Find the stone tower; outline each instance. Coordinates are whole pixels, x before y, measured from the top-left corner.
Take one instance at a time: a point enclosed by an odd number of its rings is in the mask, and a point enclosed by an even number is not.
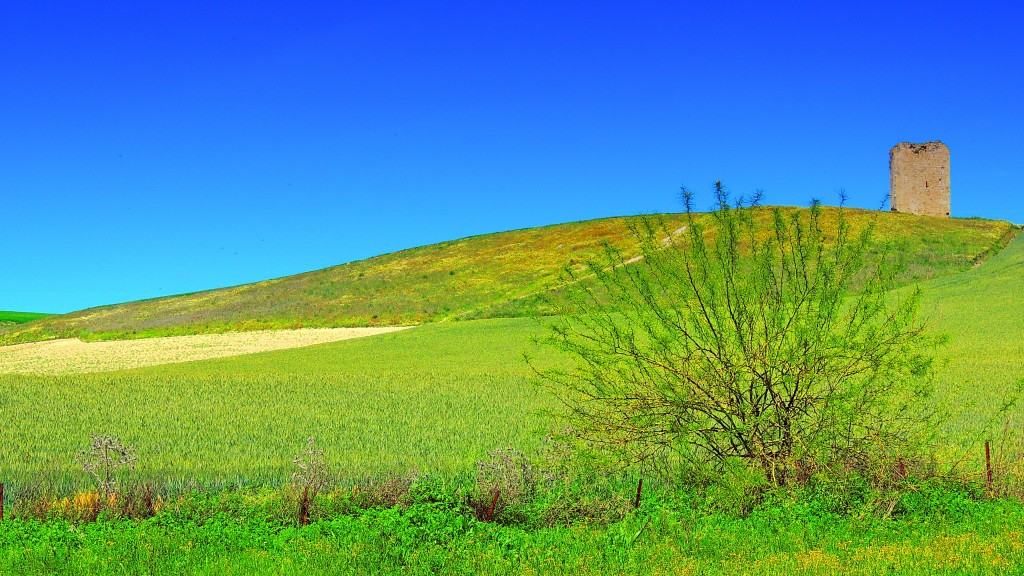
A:
[[[914,214],[946,217],[950,217],[950,173],[949,164],[950,156],[948,147],[938,140],[921,144],[902,142],[890,149],[890,210]]]

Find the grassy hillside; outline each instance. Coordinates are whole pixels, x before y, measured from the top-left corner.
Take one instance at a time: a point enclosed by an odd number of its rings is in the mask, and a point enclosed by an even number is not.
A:
[[[392,334],[292,350],[102,374],[50,377],[0,376],[0,412],[7,415],[7,425],[0,428],[0,471],[15,486],[20,478],[43,471],[62,482],[88,483],[72,456],[85,447],[90,433],[112,433],[138,445],[140,471],[167,477],[212,480],[236,478],[276,482],[286,478],[292,458],[308,436],[314,435],[342,475],[467,470],[489,450],[510,445],[530,452],[538,447],[552,420],[541,411],[556,406],[552,398],[534,388],[521,352],[531,350],[542,363],[559,361],[551,351],[535,348],[530,339],[544,329],[530,319],[492,319],[468,322],[435,324]],[[938,402],[953,409],[946,431],[952,448],[967,447],[1003,425],[992,420],[1002,400],[1024,376],[1024,318],[1020,313],[1020,295],[1024,293],[1024,237],[1019,237],[1000,253],[979,267],[925,283],[925,308],[932,330],[950,335],[950,341],[940,354],[946,365],[938,378]],[[1016,415],[1011,430],[1020,430]]]
[[[0,325],[13,324],[21,324],[47,317],[52,315],[43,313],[20,312],[8,311],[0,311]]]
[[[407,250],[303,274],[229,288],[96,308],[45,319],[26,326],[0,328],[0,344],[66,337],[105,339],[271,328],[421,324],[435,321],[522,316],[535,308],[537,294],[558,285],[560,271],[567,264],[579,265],[599,252],[605,242],[629,252],[635,245],[626,218],[610,218],[478,236]],[[944,276],[970,267],[1009,239],[1017,229],[1007,222],[972,219],[948,219],[849,209],[846,213],[856,228],[875,221],[881,237],[905,242],[906,253],[913,255],[908,280]],[[664,215],[669,231],[683,225],[683,214]]]
[[[1011,436],[1020,436],[1016,431],[1024,430],[1024,403],[1019,403],[1008,419],[1002,418],[998,423],[987,420],[1005,397],[1024,384],[1024,234],[1013,240],[1004,250],[980,266],[958,274],[934,280],[926,284],[925,309],[933,330],[948,335],[950,342],[941,352],[945,367],[939,380],[939,395],[950,403],[946,408],[955,416],[950,432],[957,437],[1003,442],[1003,429]],[[985,435],[985,426],[998,424],[996,433]],[[1024,456],[1024,444],[1018,448]]]
[[[542,411],[557,404],[533,386],[520,352],[531,349],[543,365],[560,359],[530,342],[545,329],[530,319],[514,318],[435,324],[397,333],[306,348],[104,374],[37,377],[0,375],[0,479],[6,483],[10,517],[0,524],[0,572],[106,574],[116,565],[137,573],[259,574],[274,571],[309,574],[366,573],[425,574],[501,573],[774,574],[1017,574],[1024,560],[1020,529],[1024,508],[1017,500],[982,498],[982,489],[953,491],[928,481],[908,487],[892,516],[872,506],[843,508],[858,496],[826,490],[773,497],[742,514],[731,510],[727,492],[672,491],[646,481],[640,508],[632,508],[635,477],[606,477],[590,492],[542,492],[536,502],[582,515],[574,523],[479,522],[462,500],[473,483],[474,464],[493,448],[512,446],[536,455],[553,420]],[[997,478],[1021,460],[1022,405],[1010,411],[1008,423],[992,420],[1001,402],[1024,376],[1024,317],[1019,313],[1024,286],[1024,239],[1022,235],[982,264],[924,282],[924,308],[932,330],[950,335],[938,381],[938,402],[953,408],[945,431],[951,452],[937,455],[943,465],[962,460],[960,471],[981,468],[981,440],[992,439]],[[102,517],[97,523],[59,519],[70,506],[89,506],[83,492],[65,501],[60,498],[93,483],[74,458],[97,432],[116,435],[138,446],[137,477],[123,476],[120,481],[153,480],[173,491],[190,490],[188,496],[166,501],[155,517],[143,520]],[[295,456],[308,436],[315,436],[332,470],[348,480],[377,475],[441,472],[409,488],[408,506],[361,508],[352,504],[364,488],[393,486],[388,479],[341,486],[319,497],[319,515],[310,526],[296,527],[291,492],[271,488],[288,482]],[[22,501],[53,503],[46,522],[19,518]],[[262,484],[249,490],[196,491],[202,485]]]

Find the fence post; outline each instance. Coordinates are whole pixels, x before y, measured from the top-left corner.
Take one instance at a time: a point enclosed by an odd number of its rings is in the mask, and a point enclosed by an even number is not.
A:
[[[4,517],[4,484],[0,482],[0,521],[2,521]]]
[[[985,446],[986,476],[986,480],[987,488],[991,494],[993,487],[993,473],[991,464],[990,447],[990,443],[986,439]]]
[[[642,490],[643,484],[643,480],[642,476],[639,480],[636,494],[634,502],[634,508],[638,508],[640,505]]]
[[[494,496],[487,515],[487,519],[488,521],[492,520],[495,512],[496,505],[499,499],[500,495],[500,490],[495,490]]]

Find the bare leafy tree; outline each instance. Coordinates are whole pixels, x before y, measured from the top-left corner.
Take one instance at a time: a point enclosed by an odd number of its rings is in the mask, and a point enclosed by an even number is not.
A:
[[[137,460],[134,445],[125,446],[119,438],[107,435],[90,435],[91,444],[88,450],[79,453],[77,458],[84,470],[95,479],[101,502],[106,500],[107,495],[113,493],[116,487],[116,474],[119,469],[125,468],[132,469]]]
[[[907,444],[926,431],[931,415],[921,403],[931,392],[931,344],[918,318],[919,290],[892,291],[903,265],[898,251],[875,240],[872,225],[855,234],[841,209],[825,211],[816,201],[808,210],[761,208],[758,200],[732,202],[720,184],[716,182],[716,209],[707,215],[694,212],[692,195],[684,189],[686,225],[673,231],[656,217],[641,218],[632,226],[641,250],[639,257],[607,247],[604,260],[589,263],[585,271],[567,269],[570,286],[551,302],[561,314],[546,340],[574,358],[573,368],[541,370],[542,382],[563,401],[571,426],[586,439],[609,448],[628,462],[662,462],[673,457],[718,465],[738,460],[753,464],[774,484],[786,484],[795,469],[839,463],[846,466]]]

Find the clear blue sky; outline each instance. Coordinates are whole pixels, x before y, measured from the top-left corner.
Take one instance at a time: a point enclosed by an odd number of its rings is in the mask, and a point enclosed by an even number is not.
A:
[[[331,3],[299,9],[280,3],[40,2],[3,2],[0,17],[0,309],[63,312],[85,307],[236,284],[301,272],[409,247],[475,234],[606,216],[677,210],[680,184],[704,193],[719,178],[736,194],[764,189],[769,204],[805,204],[814,196],[829,202],[844,188],[854,206],[877,208],[888,191],[888,149],[897,142],[941,139],[951,147],[952,213],[1024,222],[1024,11],[1014,3],[785,3],[606,3],[513,2]]]

